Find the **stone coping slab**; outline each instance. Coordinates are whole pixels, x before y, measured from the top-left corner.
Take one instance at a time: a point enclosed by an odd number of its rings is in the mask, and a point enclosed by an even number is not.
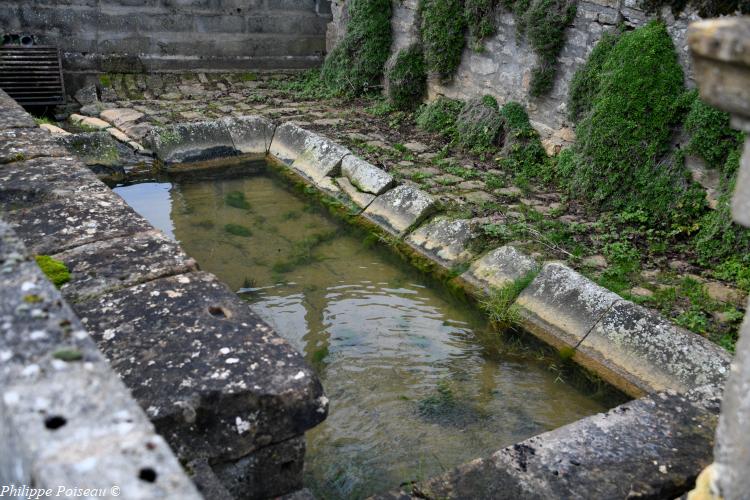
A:
[[[7,211],[30,207],[58,199],[64,196],[75,196],[79,193],[86,190],[97,190],[104,192],[106,188],[89,169],[76,158],[69,156],[57,158],[40,158],[0,165],[0,208]]]
[[[470,268],[461,275],[462,279],[488,294],[494,289],[501,289],[527,277],[540,268],[535,260],[521,252],[512,246],[502,246],[489,252],[471,264]]]
[[[455,265],[468,262],[476,256],[468,248],[471,241],[476,235],[475,230],[475,223],[469,219],[450,219],[438,217],[424,224],[407,235],[405,241],[413,247],[430,258],[438,262],[445,267],[449,268]]]
[[[334,180],[338,186],[351,200],[355,204],[361,209],[365,209],[375,200],[376,196],[372,194],[363,192],[358,189],[352,184],[348,178],[344,177],[339,177]]]
[[[117,376],[112,372],[78,319],[29,256],[21,241],[4,221],[0,221],[0,382],[3,388],[0,403],[0,424],[3,452],[0,456],[0,480],[1,484],[32,485],[37,488],[79,487],[104,488],[109,494],[116,485],[125,498],[201,498],[162,438],[154,433],[153,427]],[[142,479],[144,472],[155,476],[155,482]]]
[[[271,121],[264,117],[258,116],[243,116],[234,118],[224,118],[223,120],[231,136],[235,149],[244,154],[260,154],[264,155],[269,151],[276,127]]]
[[[0,130],[23,128],[33,128],[37,127],[36,123],[29,113],[28,113],[0,88]]]
[[[120,198],[102,184],[100,188],[82,191],[75,196],[62,196],[45,203],[6,212],[3,216],[23,238],[29,250],[36,254],[55,254],[79,246],[103,240],[127,236],[146,231],[152,228],[148,222],[141,217]]]
[[[675,498],[690,490],[697,475],[711,460],[718,408],[701,404],[673,392],[664,392],[627,403],[602,414],[598,414],[505,448],[486,458],[478,459],[458,467],[443,475],[414,485],[412,490],[376,495],[377,499],[520,499],[539,500],[556,499]]]
[[[62,145],[61,146],[49,132],[40,128],[26,128],[24,129],[14,129],[0,130],[0,164],[26,160],[38,157],[58,157],[67,156],[70,154]]]
[[[234,156],[238,154],[230,133],[224,121],[206,121],[202,122],[180,123],[151,130],[145,137],[145,145],[155,153],[158,158],[168,165],[208,160],[219,157]]]
[[[620,299],[618,295],[598,285],[561,263],[552,262],[544,265],[540,272],[527,288],[521,293],[516,302],[522,319],[522,326],[549,344],[557,348],[575,348],[586,336],[612,305]]]
[[[248,305],[211,274],[198,272],[163,278],[77,304],[75,308],[107,357],[141,404],[159,431],[183,460],[202,458],[218,461],[240,458],[259,448],[297,436],[323,420],[327,414],[327,402],[320,383],[301,355],[251,311]]]
[[[341,174],[341,164],[344,157],[351,154],[349,150],[326,138],[302,128],[295,124],[287,122],[277,127],[272,142],[269,153],[282,163],[294,169],[307,179],[317,184],[326,177],[335,177]]]
[[[421,190],[409,185],[399,185],[374,200],[363,213],[365,218],[378,225],[388,232],[397,236],[403,236],[408,230],[422,221],[436,209],[436,203],[433,197]]]
[[[578,348],[578,352],[596,359],[599,364],[612,372],[612,376],[606,378],[630,394],[640,391],[645,394],[667,389],[685,392],[696,387],[708,384],[721,386],[728,374],[731,357],[728,352],[703,337],[678,327],[657,313],[628,301],[618,301],[608,311],[586,337]]]
[[[395,186],[395,180],[391,175],[356,156],[350,154],[343,158],[341,168],[342,175],[350,180],[351,184],[355,186],[358,190],[375,195],[381,195],[387,190]]]
[[[126,237],[96,242],[78,247],[52,256],[56,259],[65,263],[71,274],[71,280],[62,286],[61,291],[66,300],[73,302],[79,302],[104,294],[167,276],[197,271],[197,263],[186,255],[178,244],[167,237],[160,231],[151,230]]]

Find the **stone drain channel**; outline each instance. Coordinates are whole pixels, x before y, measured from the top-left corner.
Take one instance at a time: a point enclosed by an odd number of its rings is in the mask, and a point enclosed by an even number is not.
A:
[[[41,484],[118,484],[134,488],[133,498],[178,497],[199,496],[155,431],[165,439],[206,497],[262,498],[291,492],[301,487],[305,432],[326,418],[328,401],[314,372],[297,352],[211,274],[198,271],[194,261],[129,207],[4,94],[0,93],[0,196],[3,242],[0,248],[4,277],[0,350],[4,391],[0,412],[7,449],[15,451],[0,461],[0,478]],[[478,258],[455,282],[477,297],[537,273],[516,301],[523,327],[629,395],[640,398],[607,412],[574,422],[383,497],[556,498],[584,497],[615,498],[633,494],[666,499],[686,492],[699,471],[710,462],[720,386],[728,369],[729,355],[706,340],[671,324],[655,313],[620,298],[559,263],[539,264],[507,245]],[[359,213],[357,221],[396,246],[407,247],[443,273],[461,258],[465,222],[441,219],[431,196],[409,185],[396,185],[387,174],[326,139],[290,123],[277,126],[258,116],[178,125],[152,131],[144,142],[170,170],[205,167],[203,160],[242,155],[273,160],[294,178]],[[73,270],[73,280],[58,294],[29,260],[34,255],[52,255]],[[144,411],[140,411],[102,359],[91,337]],[[79,462],[90,454],[98,467],[86,469]]]

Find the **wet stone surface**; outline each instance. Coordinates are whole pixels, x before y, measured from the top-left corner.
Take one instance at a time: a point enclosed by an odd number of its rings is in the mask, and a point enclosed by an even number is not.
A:
[[[123,378],[160,432],[183,459],[208,458],[218,460],[237,459],[261,447],[299,435],[324,419],[327,412],[327,403],[318,380],[299,354],[264,323],[233,293],[209,273],[192,273],[157,280],[76,305],[76,310],[82,317],[87,328],[97,332],[94,337],[114,368]]]
[[[710,461],[717,417],[715,405],[708,408],[673,393],[659,393],[618,407],[604,414],[592,416],[556,430],[539,435],[499,451],[490,457],[473,461],[437,478],[415,484],[412,491],[395,492],[375,497],[383,499],[406,498],[436,499],[459,498],[535,499],[564,498],[675,498],[691,489],[696,476]]]

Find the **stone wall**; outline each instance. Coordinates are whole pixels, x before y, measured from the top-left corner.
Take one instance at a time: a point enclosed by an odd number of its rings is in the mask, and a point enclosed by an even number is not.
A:
[[[577,68],[585,62],[590,52],[605,32],[613,29],[621,22],[630,27],[641,26],[652,18],[637,6],[638,0],[579,0],[576,18],[567,31],[567,39],[558,61],[558,73],[554,88],[546,98],[533,98],[529,96],[531,72],[535,65],[536,57],[526,40],[518,36],[513,14],[499,7],[496,13],[496,34],[485,41],[483,53],[466,47],[457,73],[449,83],[432,79],[429,84],[429,98],[433,99],[440,95],[464,99],[486,94],[494,95],[501,104],[514,99],[527,107],[533,125],[540,133],[549,152],[574,139],[573,131],[566,117],[566,102],[569,84]],[[395,0],[392,26],[394,41],[392,48],[393,53],[419,40],[418,27],[417,0]],[[675,43],[680,60],[685,69],[687,86],[693,86],[690,62],[686,41],[687,24],[699,18],[693,11],[685,11],[676,19],[667,7],[661,14]],[[328,36],[329,50],[345,29],[346,17],[341,15],[343,0],[334,0],[333,19],[328,31],[338,36]]]
[[[331,18],[329,0],[27,0],[3,0],[0,4],[0,33],[30,33],[40,44],[58,44],[64,53],[66,70],[121,71],[212,69],[266,69],[311,67],[320,64],[325,50],[326,25]]]

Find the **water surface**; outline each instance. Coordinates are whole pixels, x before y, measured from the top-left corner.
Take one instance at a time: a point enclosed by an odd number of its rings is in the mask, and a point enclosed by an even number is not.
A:
[[[114,189],[156,226],[178,240],[188,254],[239,292],[264,319],[303,353],[319,374],[331,403],[329,419],[307,434],[306,483],[320,498],[357,498],[396,487],[403,482],[424,479],[528,437],[607,409],[614,401],[588,395],[587,391],[565,382],[538,351],[494,332],[476,310],[454,299],[386,251],[370,245],[370,240],[333,220],[290,191],[273,176],[255,175],[241,178],[138,184]]]

